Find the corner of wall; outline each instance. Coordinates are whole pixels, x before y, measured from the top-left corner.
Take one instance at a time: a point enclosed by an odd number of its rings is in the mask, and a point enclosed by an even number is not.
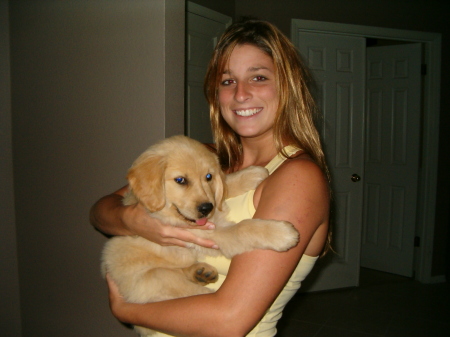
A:
[[[0,55],[0,169],[0,184],[2,187],[2,193],[0,193],[0,217],[3,223],[0,227],[0,268],[2,276],[0,279],[0,318],[0,330],[4,336],[21,336],[20,294],[19,285],[16,230],[14,206],[12,147],[11,116],[11,90],[9,34],[9,25],[8,2],[1,0],[0,5]]]

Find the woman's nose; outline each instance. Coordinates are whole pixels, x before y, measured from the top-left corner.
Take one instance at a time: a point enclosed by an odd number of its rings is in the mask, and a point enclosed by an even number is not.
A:
[[[240,82],[238,82],[236,86],[235,93],[235,100],[239,102],[244,102],[250,98],[251,98],[251,93],[249,89],[248,84]]]

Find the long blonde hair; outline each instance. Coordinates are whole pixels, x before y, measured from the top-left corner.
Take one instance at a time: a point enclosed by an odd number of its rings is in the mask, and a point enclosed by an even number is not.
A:
[[[294,145],[310,156],[320,167],[329,181],[330,177],[316,124],[319,116],[318,109],[311,91],[313,83],[312,78],[307,68],[303,63],[296,49],[289,39],[273,25],[266,21],[254,20],[247,20],[231,25],[222,35],[215,48],[207,70],[204,86],[204,90],[210,109],[211,126],[218,155],[223,169],[234,170],[242,161],[242,148],[239,135],[234,132],[221,115],[218,94],[219,86],[228,61],[233,50],[237,45],[250,45],[255,46],[271,57],[274,63],[276,80],[279,99],[279,104],[274,123],[274,141],[278,152],[287,157],[283,149],[285,144]],[[331,233],[325,251],[329,246]]]

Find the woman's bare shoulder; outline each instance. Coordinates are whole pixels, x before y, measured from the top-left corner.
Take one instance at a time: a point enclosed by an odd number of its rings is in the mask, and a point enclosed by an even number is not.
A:
[[[307,154],[301,154],[287,159],[271,174],[269,182],[274,184],[278,184],[283,182],[288,183],[292,183],[296,181],[309,184],[318,184],[328,186],[327,178],[325,174],[318,164],[313,161]]]

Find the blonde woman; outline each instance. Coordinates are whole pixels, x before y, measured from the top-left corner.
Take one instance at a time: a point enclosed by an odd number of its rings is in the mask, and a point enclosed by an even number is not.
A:
[[[300,241],[297,246],[283,253],[266,250],[257,250],[236,256],[231,261],[224,258],[209,258],[205,261],[216,266],[221,274],[215,293],[147,304],[124,303],[114,282],[109,281],[111,311],[120,321],[161,331],[159,335],[190,336],[276,336],[276,325],[285,306],[295,293],[329,243],[329,209],[330,195],[327,169],[318,134],[313,122],[316,108],[308,86],[307,72],[291,42],[275,27],[268,22],[251,20],[231,25],[218,42],[210,63],[205,81],[205,91],[209,104],[216,149],[225,172],[234,172],[252,165],[267,167],[271,175],[254,190],[226,201],[231,209],[230,217],[237,222],[245,218],[275,219],[292,222],[300,234]],[[169,227],[147,216],[140,206],[124,207],[120,201],[125,191],[126,187],[102,199],[92,208],[91,221],[99,230],[112,235],[138,234],[162,245],[174,244],[182,246],[191,242],[213,248],[214,242],[198,239],[182,229]],[[214,224],[205,224],[210,229]]]

